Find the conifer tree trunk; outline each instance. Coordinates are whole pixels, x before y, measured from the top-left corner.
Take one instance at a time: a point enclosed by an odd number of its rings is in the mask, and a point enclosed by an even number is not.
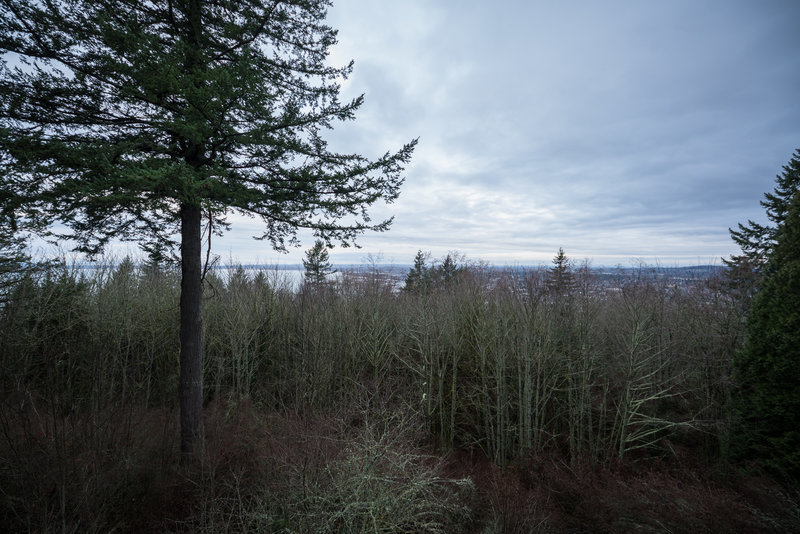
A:
[[[202,415],[203,394],[202,389],[202,364],[201,269],[201,210],[199,205],[184,204],[181,208],[181,260],[182,268],[180,310],[180,376],[179,380],[180,404],[181,446],[182,459],[183,463],[191,463],[198,458],[203,446],[204,437]]]

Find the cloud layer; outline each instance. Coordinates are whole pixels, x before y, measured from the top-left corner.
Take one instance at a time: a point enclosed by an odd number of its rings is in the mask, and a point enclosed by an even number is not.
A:
[[[438,256],[452,250],[500,264],[547,262],[561,246],[571,256],[603,264],[629,263],[633,257],[670,264],[706,263],[736,251],[726,230],[740,221],[763,218],[759,200],[800,143],[800,36],[800,3],[791,0],[761,3],[720,0],[655,2],[435,1],[375,2],[371,0],[339,0],[330,11],[329,23],[339,29],[339,42],[329,58],[336,65],[355,59],[355,72],[343,85],[343,97],[367,96],[356,121],[339,126],[329,135],[332,148],[377,156],[419,136],[420,142],[399,201],[373,209],[374,218],[396,216],[390,232],[363,237],[361,250],[334,248],[331,259],[341,263],[358,262],[367,252],[382,253],[387,261],[411,262],[417,248]],[[232,233],[219,243],[216,251],[243,261],[299,262],[302,249],[280,257],[249,237],[259,231],[253,222],[235,219]],[[313,241],[306,235],[304,248]]]

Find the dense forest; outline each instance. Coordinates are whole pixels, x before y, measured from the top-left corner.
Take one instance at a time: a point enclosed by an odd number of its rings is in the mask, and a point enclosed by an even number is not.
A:
[[[449,278],[434,275],[447,261],[414,266],[431,283],[400,290],[378,270],[367,268],[328,280],[312,278],[296,289],[277,271],[209,271],[204,282],[204,421],[208,436],[201,468],[189,476],[177,466],[180,450],[177,426],[179,272],[151,265],[137,267],[129,260],[88,271],[58,265],[30,274],[14,286],[0,316],[3,403],[0,411],[3,521],[20,531],[333,532],[541,532],[588,528],[595,531],[668,530],[676,532],[797,528],[796,495],[753,465],[749,476],[727,462],[733,358],[744,342],[748,293],[732,289],[729,278],[715,277],[676,281],[630,270],[601,278],[589,269],[573,267],[562,251],[549,269],[503,271],[454,261]]]
[[[435,262],[420,250],[401,285],[375,267],[335,273],[327,252],[333,245],[352,246],[365,231],[388,231],[393,219],[379,208],[398,199],[418,141],[414,138],[376,158],[330,149],[326,131],[355,117],[364,96],[341,102],[339,93],[354,64],[328,65],[338,32],[326,24],[328,0],[47,0],[0,0],[0,529],[15,532],[525,533],[530,532],[800,532],[800,338],[800,152],[796,153],[763,201],[768,224],[749,221],[730,233],[742,252],[705,276],[653,276],[647,268],[599,274],[558,250],[550,267],[502,270],[452,254]],[[306,254],[304,282],[298,287],[275,270],[208,269],[212,239],[229,229],[232,214],[260,221],[256,238],[283,252],[308,231],[317,240]],[[55,258],[32,258],[27,242],[33,236],[73,247],[92,268]],[[143,252],[137,260],[103,257],[108,245],[135,241]]]

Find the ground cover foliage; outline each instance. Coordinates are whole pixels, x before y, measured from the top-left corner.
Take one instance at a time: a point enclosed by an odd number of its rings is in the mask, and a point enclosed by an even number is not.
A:
[[[743,301],[720,280],[667,280],[630,272],[601,280],[588,269],[575,269],[568,283],[553,283],[552,270],[498,272],[478,265],[464,266],[446,283],[401,292],[376,269],[343,274],[335,281],[295,288],[276,271],[209,272],[203,286],[206,451],[202,465],[190,472],[177,466],[181,448],[174,430],[177,426],[179,273],[125,261],[88,271],[63,266],[32,274],[17,285],[0,313],[0,409],[0,522],[18,531],[60,532],[151,531],[182,532],[408,532],[717,531],[786,531],[800,528],[797,494],[762,475],[742,474],[725,463],[732,360],[745,339]]]

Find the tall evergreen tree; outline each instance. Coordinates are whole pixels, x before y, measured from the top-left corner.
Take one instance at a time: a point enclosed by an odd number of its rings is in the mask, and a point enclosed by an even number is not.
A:
[[[736,384],[732,403],[734,420],[731,438],[732,455],[741,459],[753,458],[761,460],[770,470],[795,483],[800,482],[800,192],[796,192],[781,202],[781,212],[773,211],[771,219],[779,221],[770,238],[773,242],[764,269],[764,282],[753,301],[748,320],[748,337],[745,345],[734,360]]]
[[[15,213],[19,205],[19,199],[15,193],[1,177],[0,179],[0,307],[6,302],[15,285],[21,280],[39,269],[46,266],[48,262],[38,261],[33,261],[28,246],[28,236],[37,229],[37,225],[41,224],[37,217],[23,221],[18,220]]]
[[[31,258],[27,251],[26,243],[24,238],[7,228],[3,228],[0,224],[0,307],[7,301],[8,295],[16,283],[24,277],[31,269]]]
[[[452,284],[462,272],[464,270],[458,264],[458,256],[454,256],[454,254],[448,253],[442,261],[441,265],[437,266],[434,270],[435,271],[434,276],[436,283],[446,286]]]
[[[409,271],[406,277],[404,289],[408,291],[425,291],[429,288],[431,281],[430,267],[427,264],[430,255],[419,250],[415,256],[413,267]]]
[[[556,292],[565,292],[574,288],[575,282],[572,267],[572,261],[567,257],[562,248],[559,248],[557,255],[552,259],[553,267],[548,269],[547,280],[547,288]]]
[[[336,272],[330,263],[328,250],[325,244],[322,240],[316,240],[314,245],[306,251],[306,257],[303,261],[305,271],[304,276],[306,282],[314,286],[318,286],[324,283],[327,276]]]
[[[763,271],[776,240],[776,233],[788,214],[788,210],[791,200],[800,187],[800,149],[798,149],[787,165],[783,166],[783,172],[776,176],[777,185],[772,193],[765,193],[765,199],[760,202],[766,210],[766,216],[772,224],[762,225],[749,219],[746,225],[739,223],[737,230],[729,229],[732,238],[741,249],[741,254],[734,255],[722,261],[730,268],[729,275],[736,285],[746,290],[758,285],[763,275]]]
[[[181,441],[184,460],[194,458],[202,445],[201,233],[204,219],[212,229],[226,228],[225,215],[232,212],[262,219],[266,229],[256,238],[267,240],[278,250],[296,242],[297,228],[312,228],[321,239],[349,244],[364,230],[387,230],[391,220],[371,222],[366,209],[377,201],[392,202],[399,194],[404,166],[409,162],[416,141],[376,159],[329,151],[321,132],[339,121],[351,120],[364,98],[339,102],[340,81],[350,74],[353,63],[339,68],[326,65],[329,48],[336,43],[336,31],[323,23],[330,0],[0,0],[0,50],[4,55],[0,76],[0,190],[13,192],[13,203],[4,201],[3,214],[18,220],[40,216],[63,223],[63,236],[76,240],[80,251],[97,254],[110,239],[136,240],[157,256],[181,242],[180,359]]]

